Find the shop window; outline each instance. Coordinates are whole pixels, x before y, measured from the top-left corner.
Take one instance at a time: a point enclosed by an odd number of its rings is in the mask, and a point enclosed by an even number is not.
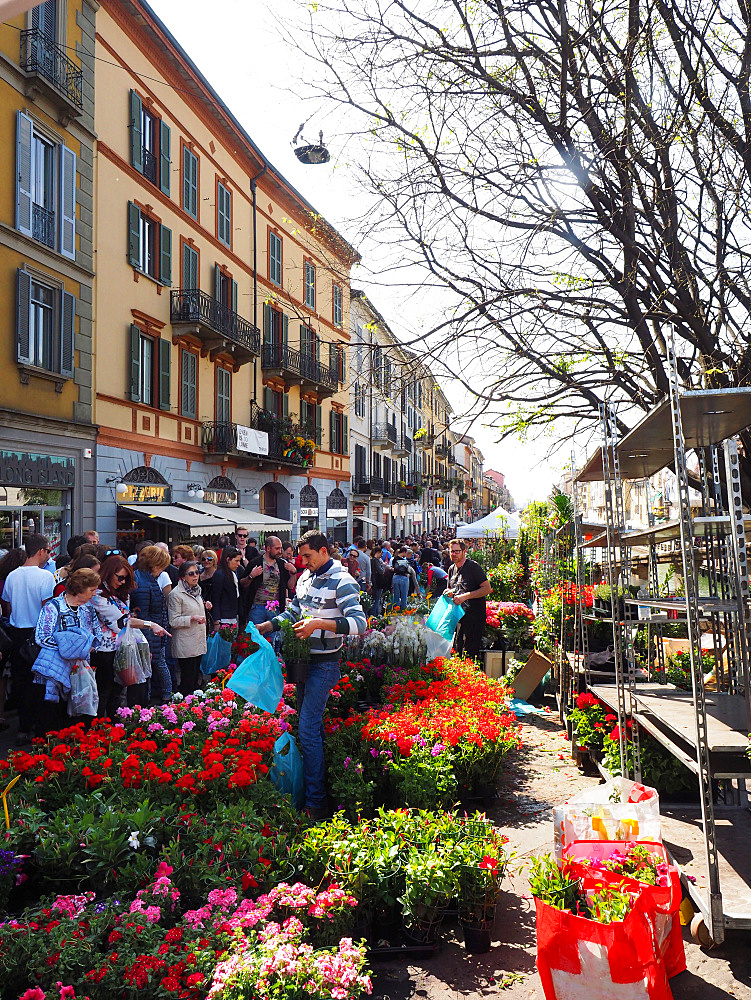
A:
[[[38,280],[26,271],[19,269],[17,273],[16,355],[18,363],[38,368],[65,378],[72,378],[74,373],[74,339],[75,297],[61,289]]]
[[[282,285],[282,238],[269,229],[269,280],[278,286]]]
[[[194,219],[198,219],[198,158],[189,147],[183,146],[182,205],[183,209]]]
[[[171,344],[168,340],[151,336],[135,325],[130,326],[130,347],[131,367],[129,397],[132,401],[164,410],[170,410],[171,380]]]
[[[184,417],[196,419],[197,415],[197,378],[198,356],[191,351],[183,350],[181,354],[181,412]]]
[[[307,307],[314,310],[316,305],[316,273],[315,266],[311,263],[305,260],[304,265],[304,302]]]
[[[216,204],[217,206],[217,238],[228,247],[232,247],[232,198],[230,190],[217,180]]]
[[[166,195],[170,195],[170,160],[171,134],[169,126],[145,107],[141,98],[136,91],[130,90],[130,123],[131,165],[155,185]]]
[[[129,261],[132,267],[163,285],[171,285],[171,267],[172,235],[171,230],[143,211],[134,202],[128,202],[128,235]]]
[[[19,111],[17,115],[16,172],[16,230],[71,259],[75,260],[76,170],[76,157],[73,151],[44,134],[30,117]]]

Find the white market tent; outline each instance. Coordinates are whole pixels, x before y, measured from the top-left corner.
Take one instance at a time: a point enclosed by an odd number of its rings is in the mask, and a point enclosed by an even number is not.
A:
[[[461,538],[482,538],[487,536],[494,537],[504,536],[508,538],[517,538],[519,533],[520,521],[518,516],[499,507],[489,514],[477,521],[469,524],[459,525],[456,530],[456,537]]]

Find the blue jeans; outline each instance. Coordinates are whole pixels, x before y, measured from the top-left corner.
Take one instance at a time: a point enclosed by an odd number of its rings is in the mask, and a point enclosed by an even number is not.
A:
[[[382,588],[373,586],[371,594],[373,601],[372,614],[378,616],[382,614],[382,604],[383,590]]]
[[[305,786],[305,800],[307,808],[317,808],[326,805],[325,764],[323,749],[323,717],[330,691],[338,682],[341,676],[339,658],[335,660],[311,660],[308,665],[306,682],[296,686],[296,696],[299,719],[299,737],[302,751]]]
[[[409,577],[405,575],[400,576],[395,574],[392,581],[392,588],[394,596],[394,603],[401,611],[406,608],[409,590]]]
[[[264,622],[272,620],[278,612],[269,612],[263,604],[252,604],[249,610],[249,619],[256,626]],[[272,645],[277,656],[281,647],[281,631],[269,632],[266,637]]]
[[[164,644],[156,651],[152,646],[151,655],[152,678],[150,683],[151,687],[151,699],[161,702],[168,702],[171,698],[173,689],[170,671],[165,658]]]

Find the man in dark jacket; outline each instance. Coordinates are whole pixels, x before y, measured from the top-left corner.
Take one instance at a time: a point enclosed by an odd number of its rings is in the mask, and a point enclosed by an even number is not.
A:
[[[264,545],[264,553],[249,562],[240,583],[245,620],[258,624],[269,621],[284,610],[289,579],[296,571],[295,563],[285,562],[282,558],[282,542],[277,536],[267,536]],[[276,601],[276,607],[267,607]]]

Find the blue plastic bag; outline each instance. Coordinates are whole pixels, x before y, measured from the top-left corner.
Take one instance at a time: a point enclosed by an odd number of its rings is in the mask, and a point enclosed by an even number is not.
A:
[[[446,640],[452,640],[458,623],[465,613],[461,605],[457,605],[450,599],[441,594],[436,602],[426,622],[426,627],[439,635]]]
[[[253,623],[249,622],[245,630],[254,642],[259,643],[259,649],[245,658],[235,671],[227,683],[228,687],[247,701],[270,714],[276,711],[283,693],[284,681],[281,667],[271,644],[258,631]]]
[[[304,788],[303,761],[295,739],[288,733],[284,733],[275,740],[273,755],[273,762],[269,772],[269,776],[273,784],[285,795],[290,795],[294,804],[300,810],[304,804]]]
[[[207,650],[202,658],[200,668],[202,673],[206,675],[212,675],[221,669],[225,669],[229,666],[231,659],[232,644],[220,636],[218,632],[208,638],[207,643]]]

